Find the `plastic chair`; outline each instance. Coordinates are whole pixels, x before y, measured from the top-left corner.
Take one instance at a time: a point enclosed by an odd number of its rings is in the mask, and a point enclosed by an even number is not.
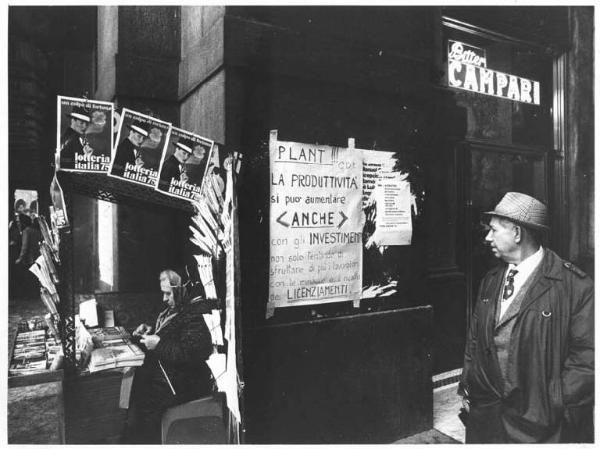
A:
[[[223,418],[223,413],[222,402],[219,397],[210,396],[195,400],[169,408],[163,415],[161,426],[161,436],[163,444],[227,444],[227,432]]]

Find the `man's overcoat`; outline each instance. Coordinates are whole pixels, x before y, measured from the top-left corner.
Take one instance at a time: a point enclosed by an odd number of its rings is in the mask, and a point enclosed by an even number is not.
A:
[[[590,425],[594,396],[594,325],[593,282],[579,269],[561,259],[551,250],[546,249],[539,268],[540,272],[529,289],[516,316],[509,343],[505,380],[501,374],[494,340],[496,308],[503,283],[506,266],[499,266],[487,273],[481,284],[466,344],[464,367],[459,389],[460,394],[467,394],[471,401],[471,411],[466,424],[467,442],[513,443],[530,442],[564,442],[572,435],[594,434],[589,428],[581,428]]]

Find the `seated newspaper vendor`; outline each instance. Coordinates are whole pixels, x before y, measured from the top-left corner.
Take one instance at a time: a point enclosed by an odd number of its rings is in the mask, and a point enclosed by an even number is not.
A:
[[[212,390],[211,373],[205,362],[212,352],[213,347],[210,333],[202,316],[207,311],[202,302],[189,302],[189,297],[184,292],[180,276],[172,270],[166,270],[160,273],[160,285],[166,307],[159,315],[154,326],[144,323],[139,325],[133,333],[134,338],[139,338],[140,346],[147,352],[143,366],[136,370],[133,387],[131,410],[133,421],[128,430],[128,439],[133,443],[160,443],[160,424],[162,415],[167,408],[210,394]]]

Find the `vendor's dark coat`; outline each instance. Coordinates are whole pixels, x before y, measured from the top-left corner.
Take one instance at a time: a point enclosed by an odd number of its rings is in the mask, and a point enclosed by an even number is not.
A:
[[[178,397],[178,402],[186,401],[211,392],[210,370],[205,362],[212,353],[213,347],[210,333],[202,315],[207,312],[201,303],[193,303],[185,306],[178,314],[156,333],[161,339],[154,350],[147,352],[146,368],[158,372],[157,360],[160,360],[172,383]]]
[[[459,393],[464,395],[466,391],[471,401],[471,412],[466,424],[467,442],[519,443],[524,442],[566,442],[575,434],[575,439],[594,434],[591,428],[594,393],[594,316],[593,283],[582,271],[561,259],[547,248],[539,268],[540,273],[528,291],[516,316],[512,332],[509,338],[505,381],[500,371],[494,337],[498,338],[495,322],[497,299],[503,284],[505,265],[492,269],[484,278],[481,284],[466,345],[464,366]]]
[[[211,372],[205,362],[212,352],[213,348],[210,334],[202,314],[210,312],[210,305],[203,301],[188,304],[174,317],[169,320],[155,335],[161,336],[155,350],[146,350],[146,357],[142,366],[136,369],[132,393],[133,397],[131,420],[128,429],[128,441],[140,443],[160,443],[160,430],[162,415],[169,407],[211,394],[212,390]],[[161,364],[170,380],[167,380],[161,369]],[[176,395],[172,391],[168,382],[171,382]]]

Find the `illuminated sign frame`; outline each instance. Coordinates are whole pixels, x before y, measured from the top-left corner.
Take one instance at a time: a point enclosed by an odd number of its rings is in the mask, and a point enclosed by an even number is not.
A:
[[[540,105],[540,83],[534,80],[493,70],[487,68],[487,56],[485,50],[453,40],[448,40],[448,86],[450,87],[528,104]]]

